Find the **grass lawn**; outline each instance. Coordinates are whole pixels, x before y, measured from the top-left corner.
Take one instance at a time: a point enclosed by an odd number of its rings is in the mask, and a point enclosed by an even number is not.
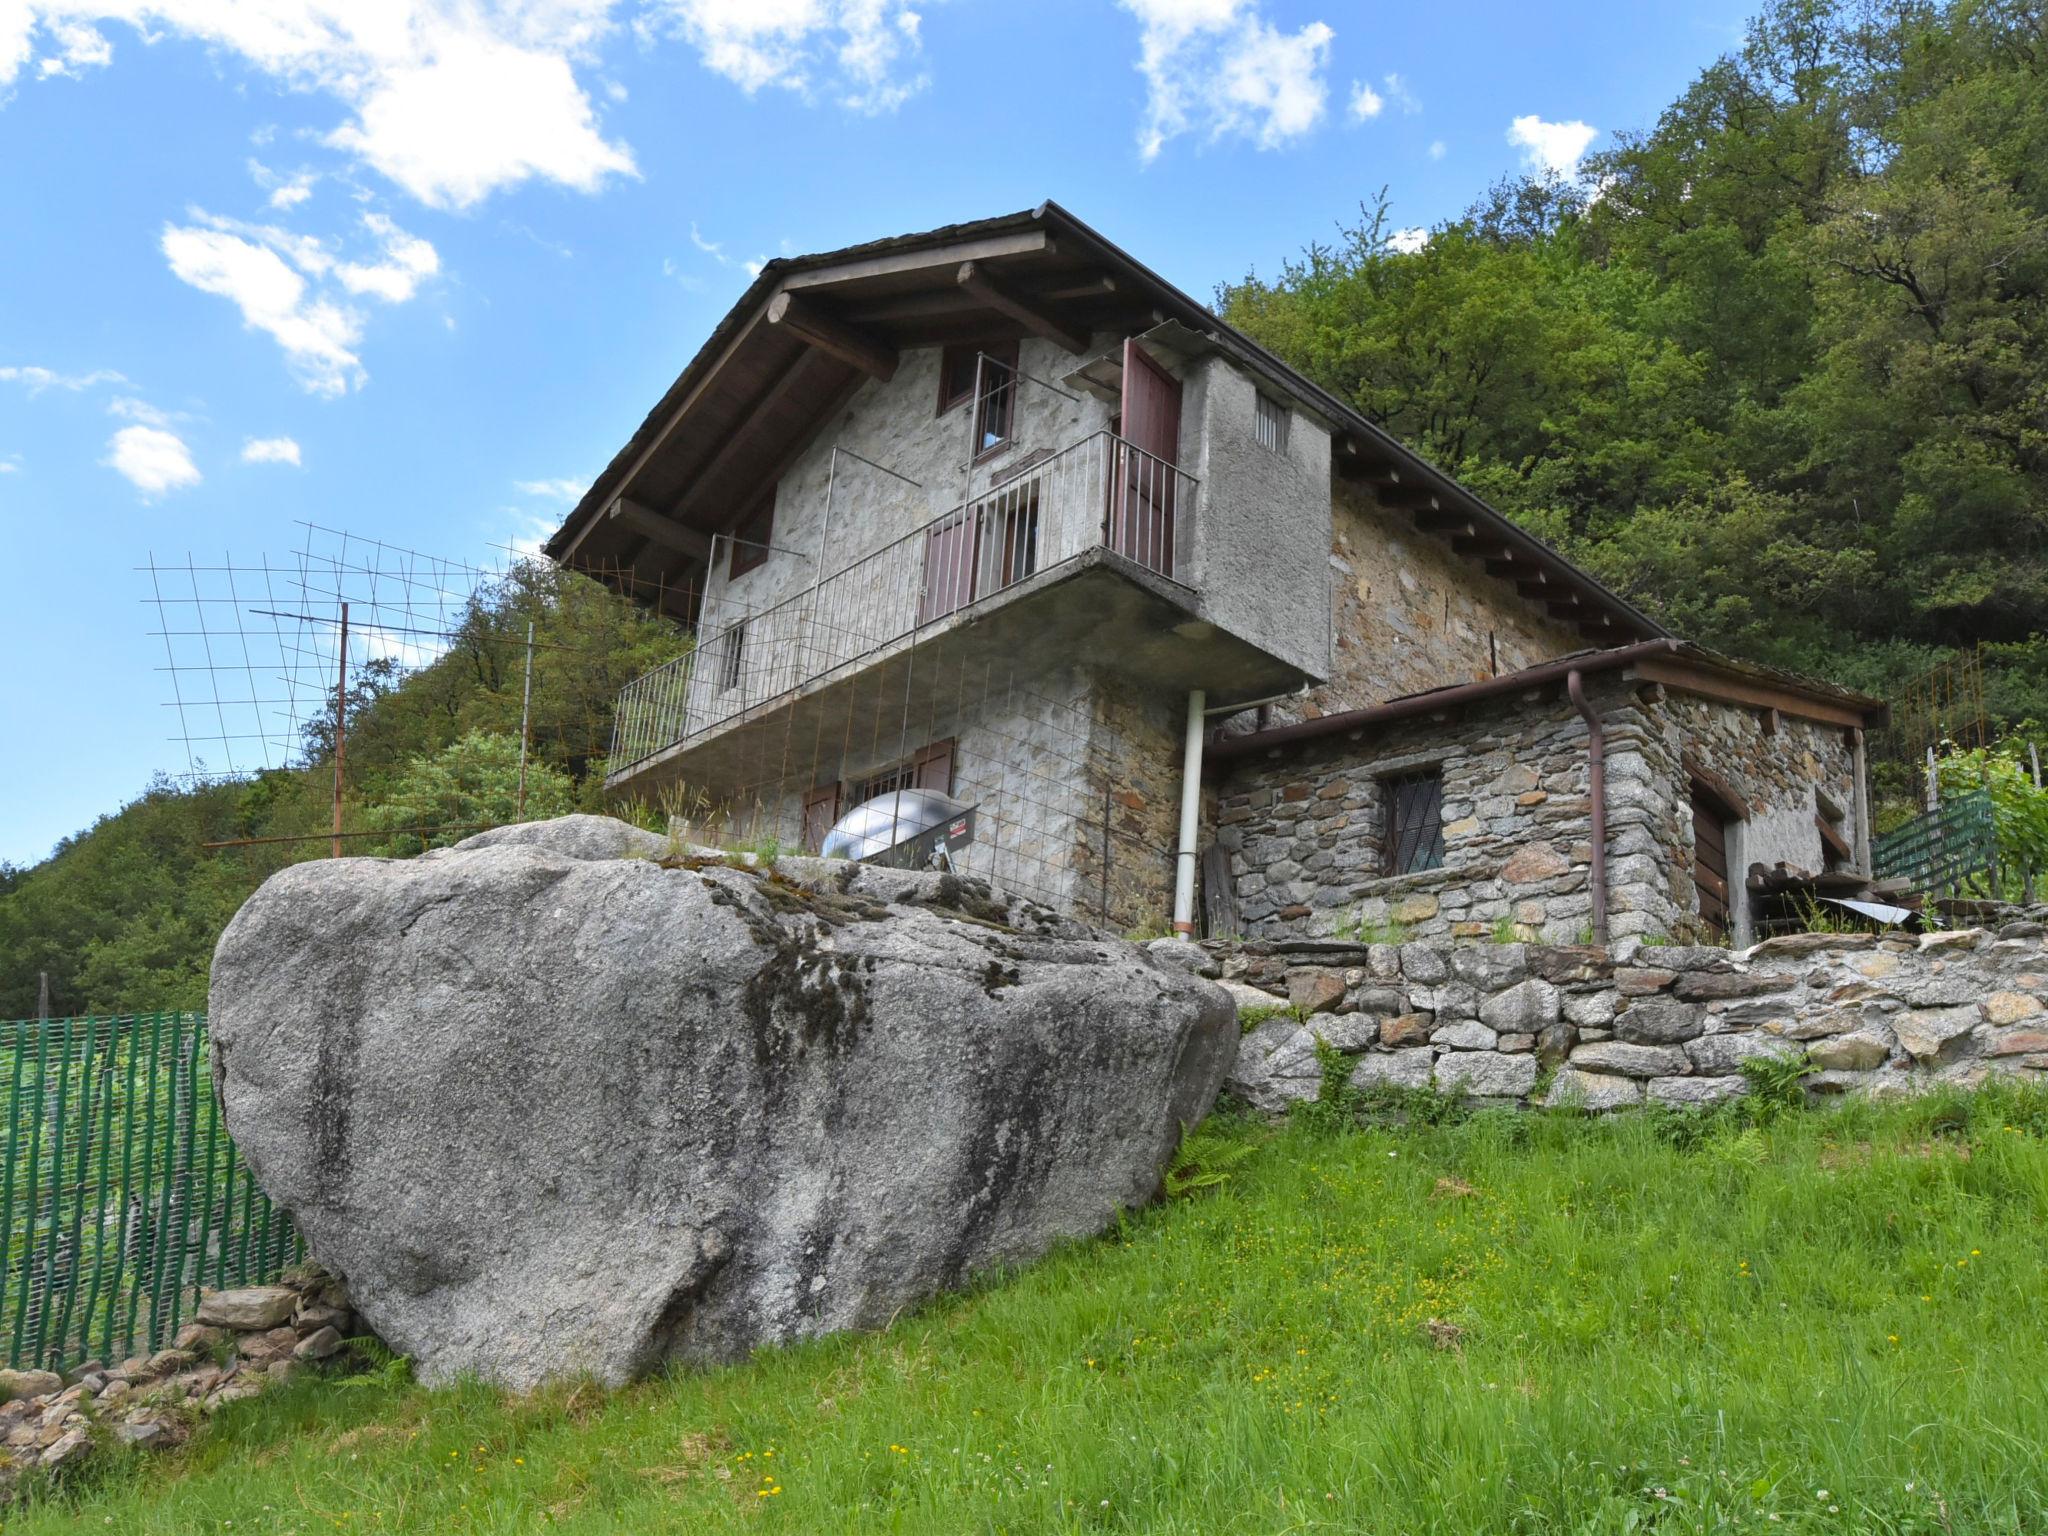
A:
[[[2048,1097],[1992,1096],[1796,1114],[1759,1130],[1721,1121],[1484,1114],[1406,1129],[1225,1126],[1257,1146],[1222,1187],[1131,1218],[1125,1230],[902,1320],[887,1334],[826,1341],[607,1395],[588,1388],[517,1400],[483,1387],[303,1383],[228,1411],[186,1454],[111,1463],[88,1483],[10,1512],[8,1536],[63,1532],[793,1532],[2048,1531]]]

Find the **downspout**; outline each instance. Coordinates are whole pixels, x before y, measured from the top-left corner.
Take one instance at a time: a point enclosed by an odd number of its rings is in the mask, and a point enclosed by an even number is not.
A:
[[[1606,779],[1604,725],[1586,698],[1581,671],[1575,667],[1567,675],[1567,690],[1571,701],[1588,726],[1588,788],[1591,824],[1591,863],[1589,876],[1594,942],[1603,947],[1609,943],[1606,855]]]
[[[1183,776],[1173,915],[1173,926],[1177,935],[1190,936],[1194,933],[1194,902],[1205,725],[1206,691],[1197,688],[1188,694],[1184,745]]]

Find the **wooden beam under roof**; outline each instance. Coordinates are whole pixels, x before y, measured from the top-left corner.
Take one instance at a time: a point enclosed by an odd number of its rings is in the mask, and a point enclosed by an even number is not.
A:
[[[778,407],[811,368],[817,353],[806,346],[757,396],[742,417],[725,433],[724,440],[708,460],[691,472],[689,488],[677,499],[671,514],[678,518],[684,517],[697,506],[738,454],[751,443],[754,430],[768,414]]]
[[[771,299],[765,316],[769,325],[883,382],[894,377],[900,361],[896,347],[837,318],[815,303],[785,290]]]
[[[622,496],[613,502],[607,513],[607,519],[614,527],[631,532],[670,551],[700,560],[708,558],[710,541],[708,535],[674,520],[630,498]]]
[[[1079,355],[1089,350],[1090,340],[1086,333],[1074,331],[1045,310],[1043,306],[1018,294],[993,277],[979,264],[969,261],[960,264],[954,277],[959,289],[1022,325],[1033,334],[1054,342],[1073,354]]]

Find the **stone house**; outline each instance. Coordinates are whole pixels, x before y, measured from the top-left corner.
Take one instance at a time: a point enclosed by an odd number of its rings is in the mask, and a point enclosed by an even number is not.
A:
[[[955,866],[1118,928],[1201,920],[1266,934],[1322,930],[1398,907],[1422,925],[1511,921],[1547,934],[1589,917],[1595,870],[1583,720],[1564,692],[1591,687],[1613,743],[1610,907],[1664,892],[1651,927],[1675,927],[1695,887],[1697,804],[1723,808],[1723,850],[1820,869],[1795,805],[1803,785],[1854,863],[1865,836],[1853,738],[1875,703],[1676,647],[1656,622],[1055,204],[767,265],[545,546],[548,554],[677,619],[697,637],[690,655],[630,684],[620,701],[608,788],[811,849],[847,810],[898,788],[937,789],[979,818]],[[1392,871],[1382,828],[1400,807],[1423,852]],[[1298,784],[1312,782],[1313,819],[1287,814]],[[1737,880],[1724,900],[1731,927],[1746,921]],[[1458,693],[1425,711],[1402,702],[1439,689]],[[1633,774],[1682,784],[1659,800]]]

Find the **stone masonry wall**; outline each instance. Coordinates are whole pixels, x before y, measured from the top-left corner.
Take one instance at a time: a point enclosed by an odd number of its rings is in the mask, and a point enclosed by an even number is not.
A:
[[[1525,942],[1568,944],[1591,938],[1591,830],[1586,727],[1559,689],[1554,688],[1481,703],[1442,717],[1416,719],[1310,742],[1230,765],[1215,787],[1216,840],[1229,851],[1244,934],[1252,938],[1315,937],[1394,925],[1417,939],[1475,939],[1506,932]],[[1824,867],[1815,819],[1818,790],[1846,811],[1854,802],[1853,758],[1844,731],[1788,718],[1768,732],[1755,710],[1595,676],[1587,686],[1606,733],[1609,937],[1691,935],[1696,915],[1689,761],[1701,765],[1749,803],[1753,819],[1734,828],[1730,870],[1738,884],[1751,861]],[[1383,875],[1384,779],[1432,767],[1443,772],[1444,865],[1410,875]]]
[[[1256,1107],[1274,1112],[1319,1093],[1318,1039],[1351,1057],[1350,1082],[1463,1091],[1476,1100],[1506,1104],[1575,1104],[1595,1111],[1640,1104],[1707,1105],[1749,1091],[1741,1063],[1760,1055],[1803,1059],[1815,1069],[1805,1082],[1813,1094],[1914,1092],[1938,1083],[1974,1087],[2001,1072],[2048,1083],[2048,946],[2041,923],[2015,922],[1998,929],[1912,935],[1802,934],[1771,939],[1745,951],[1621,942],[1609,949],[1573,946],[1314,943],[1180,946],[1182,960],[1220,977],[1252,1018],[1229,1087]]]

